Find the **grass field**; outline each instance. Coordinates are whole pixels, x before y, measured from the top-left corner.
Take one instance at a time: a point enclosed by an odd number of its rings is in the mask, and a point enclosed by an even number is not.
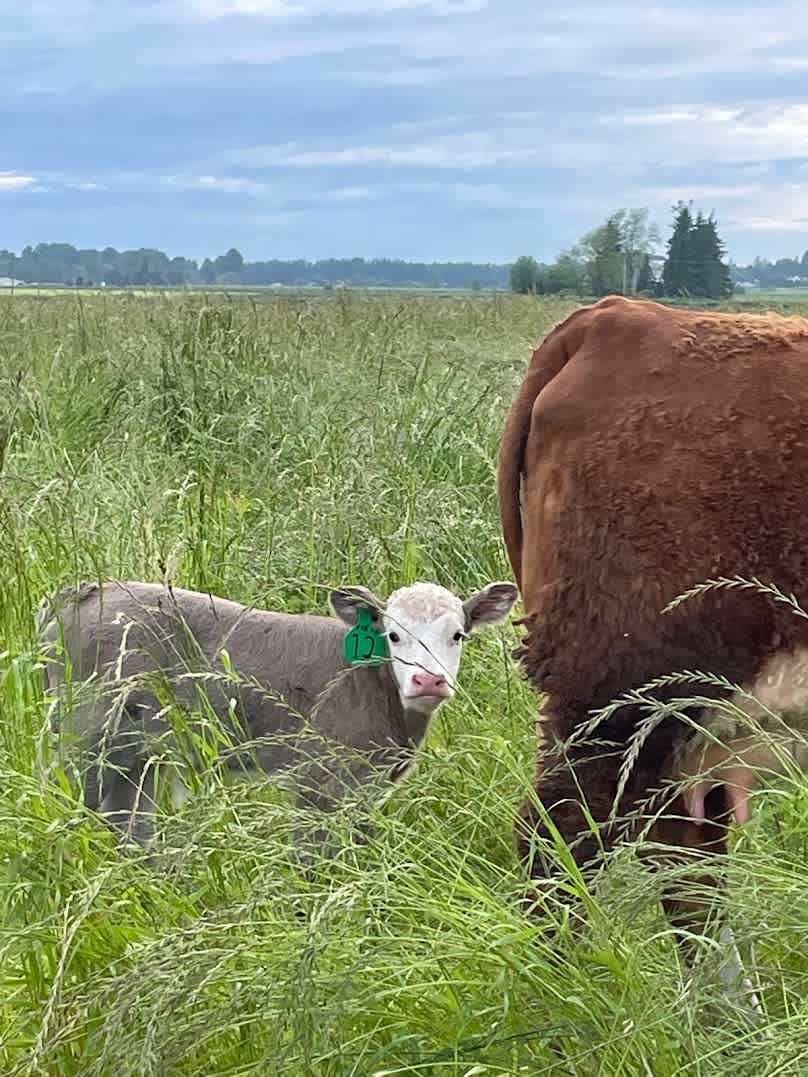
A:
[[[325,612],[328,586],[355,581],[382,593],[421,577],[464,591],[509,574],[499,534],[493,466],[503,418],[535,344],[576,303],[508,297],[365,296],[348,292],[321,298],[154,297],[61,295],[45,302],[19,294],[0,304],[0,1070],[7,1075],[411,1075],[545,1074],[596,1077],[808,1073],[808,786],[784,783],[766,799],[724,866],[736,933],[760,987],[766,1016],[761,1028],[718,1003],[705,970],[690,992],[658,901],[660,883],[621,850],[590,894],[571,872],[558,885],[585,897],[587,931],[573,934],[562,902],[550,891],[543,915],[528,921],[517,906],[525,884],[511,847],[512,815],[528,786],[534,762],[537,700],[508,657],[518,635],[510,624],[468,645],[457,698],[441,713],[414,776],[375,816],[375,834],[307,884],[288,859],[289,808],[271,788],[203,779],[194,801],[164,819],[154,862],[117,852],[111,835],[87,814],[52,748],[32,631],[32,610],[44,592],[84,577],[160,578],[280,609]]]

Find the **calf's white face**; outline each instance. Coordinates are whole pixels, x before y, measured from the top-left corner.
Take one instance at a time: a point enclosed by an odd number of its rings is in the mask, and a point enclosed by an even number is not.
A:
[[[430,714],[441,702],[453,696],[464,642],[472,631],[481,626],[502,621],[510,611],[517,597],[517,589],[513,584],[496,582],[490,584],[463,601],[447,589],[433,583],[416,583],[393,592],[385,604],[363,587],[351,587],[332,592],[331,603],[336,614],[350,626],[355,625],[360,607],[370,608],[374,615],[374,626],[385,635],[390,656],[390,666],[404,708]]]

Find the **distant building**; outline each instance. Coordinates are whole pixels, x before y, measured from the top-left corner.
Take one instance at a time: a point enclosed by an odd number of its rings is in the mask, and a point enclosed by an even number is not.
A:
[[[10,288],[22,286],[27,283],[8,276],[0,277],[0,288]]]

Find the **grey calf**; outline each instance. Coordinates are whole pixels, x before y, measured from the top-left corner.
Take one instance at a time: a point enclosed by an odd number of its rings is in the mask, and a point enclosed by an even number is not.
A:
[[[156,764],[166,740],[176,750],[179,732],[171,713],[194,714],[194,734],[206,727],[205,712],[227,745],[219,757],[230,770],[275,774],[292,769],[297,805],[331,811],[351,789],[370,790],[377,779],[386,788],[406,774],[440,700],[405,699],[389,665],[349,667],[343,655],[346,626],[355,623],[359,607],[373,605],[377,629],[385,633],[385,604],[360,587],[331,593],[332,605],[339,618],[262,611],[210,595],[144,582],[89,584],[63,592],[41,605],[38,624],[50,658],[47,664],[47,687],[62,694],[62,734],[75,734],[89,755],[84,782],[86,803],[140,844],[151,838],[157,798]],[[480,624],[502,619],[517,595],[511,584],[492,584],[463,603],[449,592],[429,584],[418,584],[395,593],[417,607],[423,588],[432,629],[436,619],[450,631],[457,619],[465,632]],[[205,765],[197,744],[189,749],[195,766]],[[76,698],[66,698],[66,661]],[[326,835],[319,828],[313,838],[319,843]]]

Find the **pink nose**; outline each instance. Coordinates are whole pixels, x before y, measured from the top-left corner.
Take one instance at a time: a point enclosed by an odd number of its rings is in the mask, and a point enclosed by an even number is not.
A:
[[[448,695],[448,685],[444,676],[424,672],[412,675],[413,696],[444,696]]]

